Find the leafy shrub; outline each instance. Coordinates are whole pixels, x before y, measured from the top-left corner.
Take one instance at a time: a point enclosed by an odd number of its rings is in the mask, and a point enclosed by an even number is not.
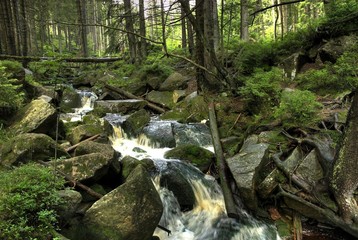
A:
[[[353,46],[348,49],[348,51],[345,51],[338,59],[336,63],[333,67],[336,73],[350,89],[353,88],[358,88],[358,67],[357,69],[358,63],[358,47],[355,43]]]
[[[311,69],[304,73],[298,75],[296,79],[300,88],[304,90],[307,90],[321,94],[334,93],[340,90],[345,90],[346,86],[345,82],[338,78],[331,67],[327,67],[319,70]]]
[[[31,62],[28,67],[32,70],[35,77],[35,78],[43,84],[54,84],[56,81],[61,72],[62,66],[61,62],[55,61],[41,61],[39,62]]]
[[[56,209],[63,203],[56,190],[63,188],[64,181],[54,175],[50,169],[33,164],[27,164],[10,171],[4,171],[1,173],[0,184],[0,239],[47,239],[56,228],[57,221]]]
[[[290,125],[299,126],[303,126],[311,124],[315,122],[318,118],[318,111],[322,106],[316,99],[315,95],[311,92],[306,90],[303,91],[299,90],[293,91],[286,91],[282,93],[281,101],[279,106],[274,113],[275,117],[281,119],[286,126],[292,126]]]
[[[267,71],[270,67],[274,65],[275,59],[275,54],[273,49],[272,44],[264,43],[242,43],[242,45],[238,47],[234,54],[234,64],[241,74],[247,75],[252,74],[256,68],[265,68]]]
[[[283,80],[283,74],[281,70],[277,68],[274,68],[270,71],[266,72],[261,69],[256,69],[255,73],[250,77],[247,78],[245,82],[243,87],[239,91],[242,96],[247,100],[249,109],[252,113],[256,113],[261,110],[262,107],[267,106],[271,107],[277,104],[279,99],[280,93],[281,87],[280,89],[280,84]]]
[[[16,79],[11,79],[9,73],[7,73],[6,68],[0,64],[0,112],[2,108],[3,109],[17,109],[21,104],[24,98],[24,94],[19,91],[20,86],[15,84],[16,83]]]

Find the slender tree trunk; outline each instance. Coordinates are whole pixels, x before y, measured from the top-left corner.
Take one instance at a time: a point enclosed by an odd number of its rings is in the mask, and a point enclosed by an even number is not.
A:
[[[245,41],[248,41],[249,39],[249,28],[248,30],[249,24],[249,19],[248,4],[249,4],[248,0],[241,0],[241,29],[240,34],[241,32],[240,38]]]
[[[77,0],[77,4],[78,20],[80,24],[80,39],[81,51],[81,55],[84,57],[88,57],[88,48],[87,35],[86,16],[86,7],[85,0]]]
[[[160,0],[161,8],[161,19],[162,31],[162,35],[163,49],[165,53],[167,53],[167,49],[166,36],[166,27],[165,16],[164,1],[162,0]]]
[[[144,0],[139,0],[139,17],[140,31],[140,35],[144,37],[146,37],[146,28],[145,17]],[[147,43],[145,39],[143,38],[141,38],[140,43],[140,55],[142,59],[145,59],[147,55]]]
[[[22,56],[27,56],[28,54],[28,33],[27,22],[26,11],[26,7],[25,0],[21,0],[20,5],[20,9],[21,15],[20,13],[21,19],[21,23],[22,41]]]
[[[127,36],[129,49],[130,55],[130,62],[132,63],[136,62],[136,41],[134,33],[133,20],[133,18],[131,8],[131,1],[129,0],[124,0],[125,19],[125,24],[127,32],[128,30]]]
[[[181,36],[182,36],[181,41],[181,47],[184,49],[188,48],[187,47],[187,31],[186,22],[185,13],[183,9],[183,7],[181,7]]]

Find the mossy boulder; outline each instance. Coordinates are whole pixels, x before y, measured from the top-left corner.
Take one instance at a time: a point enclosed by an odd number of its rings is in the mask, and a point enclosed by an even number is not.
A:
[[[215,156],[214,153],[208,150],[196,145],[182,145],[177,147],[176,147],[168,151],[164,154],[164,157],[170,159],[177,159],[187,161],[189,162],[198,168],[203,172],[207,172],[210,166],[213,162],[215,160]]]
[[[113,158],[115,156],[115,152],[111,145],[109,144],[99,143],[92,141],[86,141],[81,143],[80,143],[75,150],[74,155],[77,156],[83,155],[91,153],[100,153],[104,155],[109,158]]]
[[[34,132],[35,133],[42,133],[47,134],[52,130],[56,128],[56,119],[57,113],[55,108],[49,103],[41,99],[37,99],[32,101],[18,112],[14,117],[10,129],[17,134]]]
[[[127,179],[131,172],[139,165],[140,165],[140,160],[137,159],[133,157],[129,156],[126,156],[122,158],[120,162],[121,164],[121,175],[124,180]]]
[[[132,172],[125,183],[110,192],[93,204],[91,208],[86,213],[84,217],[83,224],[87,229],[86,234],[87,239],[105,240],[110,239],[125,240],[129,239],[134,240],[147,240],[151,239],[155,229],[161,217],[163,210],[163,206],[158,193],[155,188],[151,179],[148,174],[142,166],[137,166]]]
[[[203,120],[208,118],[208,114],[207,109],[208,104],[203,96],[199,96],[197,95],[190,97],[189,98],[190,94],[187,98],[177,104],[174,109],[165,113],[161,115],[161,119],[164,120],[168,120],[170,119],[185,123],[195,122],[199,122]]]
[[[70,157],[63,147],[58,144],[50,137],[44,134],[32,133],[26,133],[15,136],[1,146],[0,161],[1,164],[6,166],[15,165],[32,161],[49,161],[50,159],[55,157],[55,151],[57,151],[57,158],[66,157]]]
[[[150,119],[150,115],[146,110],[142,109],[138,111],[137,111],[129,116],[123,123],[122,126],[123,130],[131,137],[135,137],[139,135],[144,127],[145,126],[149,123]]]
[[[160,105],[164,106],[170,109],[172,109],[175,105],[175,103],[173,97],[173,92],[171,91],[152,91],[150,92],[149,92],[146,98],[148,100],[151,102],[156,103]]]
[[[95,135],[100,134],[103,132],[103,128],[101,125],[97,124],[83,124],[85,125],[80,125],[70,129],[69,131],[68,138],[68,139],[72,144],[76,144],[86,139]]]
[[[89,154],[83,155],[63,160],[57,161],[55,163],[51,162],[51,165],[56,165],[56,168],[72,178],[81,181],[96,182],[108,173],[109,168],[114,158],[109,158],[104,155],[100,153],[91,153]]]
[[[82,197],[80,193],[74,190],[69,189],[59,190],[59,194],[61,198],[64,202],[65,204],[60,208],[58,212],[60,217],[64,222],[67,221],[74,216],[75,216],[76,212],[77,209],[82,200]]]
[[[174,72],[161,84],[159,90],[162,91],[173,91],[179,89],[184,89],[187,87],[187,83],[188,79],[179,73],[178,72]]]

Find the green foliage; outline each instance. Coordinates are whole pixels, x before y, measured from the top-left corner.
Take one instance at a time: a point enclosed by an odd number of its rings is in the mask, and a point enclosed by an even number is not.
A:
[[[31,62],[29,65],[30,70],[34,72],[33,73],[36,79],[37,80],[41,83],[47,85],[55,84],[61,74],[62,68],[63,67],[61,62],[57,61],[41,61],[37,62]]]
[[[19,87],[20,89],[20,85],[16,85],[16,79],[14,79],[10,78],[10,75],[3,64],[3,62],[0,62],[0,110],[5,108],[10,109],[16,109],[21,105],[24,98],[24,94],[20,92]]]
[[[255,73],[250,77],[247,78],[245,82],[243,87],[239,91],[242,96],[247,100],[248,104],[248,108],[252,113],[256,113],[260,111],[265,106],[271,107],[278,104],[280,93],[280,83],[284,80],[282,71],[278,68],[274,68],[270,71],[266,72],[261,69],[256,69]]]
[[[335,93],[338,91],[344,90],[346,87],[346,83],[336,76],[331,67],[327,67],[319,70],[312,69],[304,73],[298,75],[296,79],[300,88],[304,90],[307,90],[321,94]]]
[[[272,65],[273,67],[275,60],[275,56],[274,49],[271,44],[267,43],[254,43],[248,42],[246,43],[242,43],[233,54],[234,60],[234,65],[240,73],[247,75],[253,73],[256,68],[264,68],[268,71]]]
[[[348,50],[344,52],[342,56],[338,59],[336,63],[333,67],[335,71],[339,78],[341,78],[349,87],[350,88],[358,88],[358,67],[357,69],[358,63],[358,48],[357,44],[353,44]]]
[[[154,63],[150,65],[145,65],[140,71],[140,78],[142,81],[146,81],[149,78],[153,76],[157,77],[163,80],[163,81],[171,74],[172,70],[171,68],[164,64],[156,63]]]
[[[281,101],[279,106],[274,113],[275,117],[281,119],[283,122],[284,126],[292,126],[290,125],[298,126],[302,126],[309,125],[315,122],[318,118],[318,110],[323,106],[318,102],[316,100],[316,96],[312,92],[305,90],[304,91],[298,90],[293,91],[286,91],[282,93]]]
[[[63,203],[56,190],[63,188],[64,180],[56,177],[50,169],[33,164],[27,164],[10,171],[4,171],[1,173],[0,184],[0,239],[48,239],[48,237],[56,229],[57,219],[56,209]]]

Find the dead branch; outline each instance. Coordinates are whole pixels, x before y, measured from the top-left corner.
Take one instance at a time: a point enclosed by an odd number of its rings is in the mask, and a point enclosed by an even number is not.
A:
[[[306,0],[295,0],[293,1],[287,2],[283,2],[269,6],[258,10],[250,14],[250,16],[254,16],[258,13],[265,11],[272,8],[284,5],[292,4],[305,1]]]
[[[358,238],[358,226],[354,224],[348,224],[344,222],[342,218],[338,217],[335,213],[330,210],[318,207],[318,206],[303,199],[297,196],[292,194],[285,191],[280,187],[280,192],[275,196],[278,197],[284,197],[289,198],[294,201],[298,203],[302,204],[313,211],[317,212],[319,214],[315,214],[318,216],[323,219],[315,219],[319,221],[325,220],[323,221],[327,223],[340,228],[346,232],[357,238]],[[311,216],[306,216],[309,217],[313,217]]]
[[[115,87],[108,84],[106,84],[105,87],[107,90],[115,92],[127,98],[131,99],[135,99],[142,100],[146,102],[148,107],[157,112],[162,113],[166,112],[166,110],[165,109],[154,104],[140,97],[134,95],[120,88]]]
[[[68,152],[69,152],[73,150],[78,147],[81,143],[94,140],[98,138],[100,135],[101,134],[96,134],[98,135],[95,135],[80,142],[72,146],[67,148],[68,149],[64,149]]]
[[[54,170],[65,178],[65,180],[66,180],[72,183],[73,187],[77,187],[85,191],[90,195],[96,198],[97,199],[99,199],[103,197],[103,195],[96,192],[87,186],[83,184],[78,181],[74,180],[72,177],[57,169]],[[45,162],[41,161],[37,161],[41,164],[47,167],[51,167],[50,163]],[[55,159],[54,161],[56,161]]]

